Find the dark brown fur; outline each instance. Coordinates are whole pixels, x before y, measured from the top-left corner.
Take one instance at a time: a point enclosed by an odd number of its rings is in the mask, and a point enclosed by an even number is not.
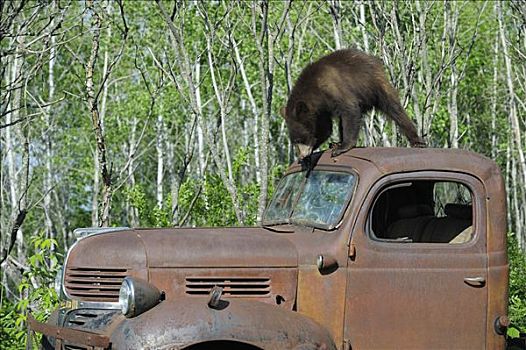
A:
[[[280,111],[286,120],[292,143],[296,145],[306,145],[311,147],[311,152],[318,147],[331,136],[332,128],[332,118],[339,122],[340,144],[333,149],[333,156],[338,155],[356,146],[357,141],[364,114],[374,107],[396,122],[401,131],[409,140],[413,147],[424,147],[425,143],[419,135],[413,122],[409,119],[400,103],[397,91],[387,80],[381,60],[356,49],[347,49],[336,51],[305,67],[298,78],[290,94],[287,105]],[[300,154],[301,158],[309,154]]]

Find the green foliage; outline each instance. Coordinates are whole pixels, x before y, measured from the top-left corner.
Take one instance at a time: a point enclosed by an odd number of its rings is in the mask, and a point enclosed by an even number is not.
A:
[[[132,206],[138,209],[139,215],[139,219],[142,221],[148,221],[148,206],[146,198],[146,194],[140,185],[136,185],[127,188],[125,192],[127,198]]]
[[[231,197],[214,161],[209,157],[205,174],[198,172],[197,125],[183,68],[185,63],[180,51],[186,51],[195,87],[199,87],[203,133],[214,134],[218,129],[219,104],[212,83],[208,52],[214,61],[216,79],[226,107],[225,129],[239,205],[246,225],[256,224],[260,189],[254,151],[263,116],[264,90],[271,91],[268,155],[268,192],[270,196],[289,162],[287,130],[277,111],[287,100],[289,89],[303,67],[335,48],[335,18],[328,1],[293,1],[287,13],[288,2],[269,1],[268,28],[264,29],[260,4],[255,2],[211,1],[163,2],[183,40],[179,48],[155,1],[124,1],[124,14],[129,30],[126,44],[122,39],[123,24],[119,6],[115,1],[93,1],[102,19],[99,54],[95,66],[94,79],[104,126],[105,145],[114,188],[111,206],[111,223],[118,226],[131,225],[130,218],[137,213],[140,226],[219,226],[238,225]],[[50,1],[30,1],[13,20],[0,44],[1,64],[9,74],[1,74],[2,111],[9,111],[14,100],[10,85],[15,55],[20,59],[21,73],[15,84],[22,87],[20,117],[28,120],[12,127],[12,150],[7,147],[4,129],[0,130],[1,177],[0,227],[7,230],[11,221],[11,209],[16,207],[8,193],[12,183],[18,185],[18,198],[24,193],[21,162],[25,131],[29,135],[30,159],[28,201],[31,208],[23,225],[24,237],[23,256],[17,257],[30,268],[23,274],[11,266],[9,290],[1,288],[0,337],[2,348],[20,347],[25,336],[21,328],[27,306],[43,312],[36,317],[43,317],[56,300],[47,287],[55,272],[57,256],[50,247],[67,246],[73,228],[91,226],[93,199],[101,201],[100,185],[95,185],[97,147],[86,99],[86,65],[92,46],[92,12],[86,10],[86,2],[72,0],[60,6]],[[362,23],[359,5],[343,0],[338,7],[342,47],[355,46],[382,58],[392,83],[399,89],[411,119],[431,111],[424,122],[431,125],[427,138],[432,147],[447,147],[450,137],[450,92],[453,60],[459,73],[457,98],[460,146],[487,155],[497,154],[495,159],[511,183],[515,150],[506,151],[513,143],[509,117],[510,106],[502,46],[494,3],[466,1],[452,2],[367,2]],[[521,17],[513,2],[499,2],[503,10],[505,32],[513,65],[518,115],[524,112],[523,58]],[[510,239],[510,313],[515,329],[526,330],[526,267],[513,235]],[[399,145],[407,144],[391,121],[380,126],[381,114],[371,123],[378,146],[383,135],[390,139],[398,137]],[[162,144],[165,167],[162,206],[157,203],[156,141]],[[59,21],[63,13],[63,22],[55,31],[54,96],[51,96],[48,61],[52,53],[49,20]],[[220,137],[213,135],[214,141],[204,140],[203,153],[206,158],[210,147],[217,147],[221,163],[225,161]],[[58,243],[44,239],[39,233],[48,214]],[[446,29],[446,6],[459,14],[455,28]],[[278,35],[262,43],[263,50],[273,49],[273,60],[261,54],[256,44],[267,34]],[[255,118],[242,74],[243,68],[259,115]],[[16,179],[8,172],[7,152],[14,152]],[[42,197],[48,190],[52,197],[50,207],[44,208]],[[426,96],[427,73],[433,83],[431,96]],[[509,183],[516,193],[508,195],[522,197],[524,189]],[[104,68],[113,70],[102,90]],[[260,72],[260,66],[274,64],[274,72]],[[243,67],[232,54],[235,41]],[[423,58],[423,33],[426,41],[427,63]],[[157,127],[157,117],[163,116],[163,127]],[[123,44],[123,55],[113,64]],[[51,189],[46,184],[48,174],[52,179]],[[50,157],[51,173],[47,167],[46,158]],[[206,36],[214,31],[208,45]],[[7,239],[2,230],[2,244]],[[418,22],[423,13],[425,23]],[[497,146],[493,150],[493,135]]]
[[[54,252],[53,247],[57,245],[56,240],[46,238],[41,234],[31,238],[31,245],[33,253],[27,258],[28,270],[23,273],[22,279],[17,287],[19,298],[16,302],[11,302],[5,298],[5,290],[2,288],[2,303],[0,311],[0,341],[3,349],[24,349],[27,335],[26,328],[27,315],[29,311],[37,320],[44,321],[58,304],[58,298],[53,287],[54,278],[60,267],[61,255]]]
[[[185,223],[194,226],[233,226],[238,225],[230,195],[218,174],[206,174],[203,180],[199,179],[189,178],[181,185],[179,193],[179,221],[190,209],[191,215],[190,222]],[[256,224],[260,187],[255,179],[251,179],[247,174],[250,159],[250,155],[247,148],[239,148],[233,160],[232,170],[240,205],[243,210],[245,225],[252,226]],[[286,167],[282,165],[278,165],[270,169],[268,195],[272,196],[276,183],[281,177]]]
[[[170,218],[171,214],[168,208],[170,208],[171,204],[171,200],[168,196],[168,200],[166,200],[164,205],[162,209],[157,206],[152,210],[152,214],[153,224],[152,226],[159,227],[170,227],[171,223]]]
[[[151,196],[147,196],[144,189],[140,184],[126,188],[125,194],[131,206],[137,209],[139,214],[139,220],[141,225],[144,226],[167,227],[171,225],[171,221],[170,219],[171,215],[170,211],[171,205],[171,201],[169,196],[161,209],[154,201]]]
[[[509,303],[509,311],[508,311],[511,322],[511,326],[508,334],[518,336],[518,331],[526,333],[526,254],[520,250],[515,234],[508,234],[508,252],[510,267]]]
[[[218,226],[233,225],[237,222],[230,195],[218,175],[210,174],[212,175],[205,175],[203,180],[189,179],[182,184],[179,193],[179,220],[183,220],[191,209],[191,218],[186,224],[193,226]]]
[[[6,297],[4,289],[1,290],[2,305],[0,309],[0,343],[4,349],[15,349],[20,348],[24,341],[25,332],[17,320],[20,318],[15,304],[10,301]]]

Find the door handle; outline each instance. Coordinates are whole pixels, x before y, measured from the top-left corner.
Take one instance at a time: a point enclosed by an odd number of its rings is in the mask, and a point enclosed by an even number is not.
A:
[[[481,287],[485,285],[486,281],[484,277],[476,276],[478,277],[468,277],[464,278],[464,282],[469,285],[472,286],[477,287]]]

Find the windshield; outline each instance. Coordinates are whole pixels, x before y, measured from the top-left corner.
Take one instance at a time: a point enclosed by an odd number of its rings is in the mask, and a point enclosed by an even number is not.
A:
[[[355,182],[355,175],[348,173],[321,171],[312,171],[306,178],[306,172],[300,172],[289,174],[281,180],[267,210],[263,221],[264,225],[288,223],[295,223],[313,227],[332,228],[336,225],[351,196]]]

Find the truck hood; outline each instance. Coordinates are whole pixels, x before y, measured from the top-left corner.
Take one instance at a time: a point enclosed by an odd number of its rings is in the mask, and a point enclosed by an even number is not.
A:
[[[271,267],[297,267],[298,261],[296,248],[290,241],[281,235],[266,230],[262,228],[179,228],[177,229],[141,229],[135,231],[144,244],[149,267]]]
[[[159,229],[138,229],[92,235],[78,241],[71,251],[67,264],[71,267],[108,266],[116,267],[125,266],[129,268],[142,269],[156,267],[164,268],[183,267],[193,268],[244,267],[298,267],[297,249],[288,239],[281,235],[257,227],[255,228],[181,228]]]

